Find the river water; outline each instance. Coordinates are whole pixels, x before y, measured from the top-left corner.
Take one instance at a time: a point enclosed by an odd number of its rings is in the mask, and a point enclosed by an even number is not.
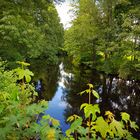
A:
[[[99,100],[92,99],[92,103],[99,103],[103,115],[105,111],[109,110],[115,114],[115,117],[118,121],[120,118],[120,112],[126,112],[130,114],[133,121],[136,121],[140,127],[140,83],[134,81],[124,80],[117,77],[113,77],[112,75],[108,76],[100,72],[94,70],[90,70],[86,68],[75,68],[70,65],[67,61],[64,61],[55,67],[49,66],[44,62],[40,63],[41,62],[36,62],[36,64],[32,64],[31,70],[34,72],[35,76],[33,80],[36,81],[36,89],[39,94],[39,99],[44,99],[49,101],[49,106],[46,110],[46,114],[49,114],[56,119],[60,121],[60,127],[64,133],[69,127],[69,125],[66,121],[67,117],[73,114],[81,114],[79,108],[81,104],[88,101],[88,96],[80,96],[78,93],[86,89],[87,87],[87,83],[91,83],[94,85],[94,89],[98,92],[100,96]],[[135,133],[136,138],[140,138],[140,133],[139,132]]]

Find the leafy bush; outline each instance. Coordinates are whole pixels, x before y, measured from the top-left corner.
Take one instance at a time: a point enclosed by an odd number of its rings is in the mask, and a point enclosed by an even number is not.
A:
[[[135,122],[130,120],[130,115],[124,112],[121,113],[121,121],[116,120],[113,113],[109,111],[105,111],[105,116],[100,116],[100,109],[98,104],[91,104],[91,95],[99,99],[98,93],[94,90],[92,84],[88,84],[90,88],[80,93],[81,95],[85,94],[89,94],[89,102],[81,104],[80,110],[84,110],[84,116],[73,115],[68,118],[67,121],[71,122],[71,126],[66,132],[66,136],[62,135],[62,133],[59,128],[59,121],[53,118],[48,115],[44,115],[46,110],[48,106],[47,102],[43,100],[35,103],[35,98],[37,95],[33,86],[29,83],[33,74],[27,67],[30,64],[23,62],[18,62],[18,64],[21,64],[21,67],[11,71],[4,71],[4,69],[1,62],[0,64],[0,122],[0,135],[2,140],[27,140],[31,139],[52,140],[73,140],[77,139],[81,140],[90,139],[94,140],[99,139],[97,140],[103,139],[101,140],[108,139],[131,139],[131,140],[135,139],[130,131],[133,128],[136,132],[139,128]],[[39,114],[43,114],[43,117],[41,117],[41,120],[37,121],[40,117]]]
[[[29,83],[31,79],[31,76],[33,76],[33,73],[26,68],[29,64],[24,62],[17,62],[22,65],[20,69],[20,67],[14,70],[10,71],[4,71],[3,67],[2,69],[1,67],[0,74],[0,124],[0,133],[1,139],[6,140],[21,140],[36,139],[38,136],[41,140],[54,139],[60,137],[59,133],[59,129],[56,131],[59,125],[59,122],[48,115],[42,117],[41,121],[38,124],[37,121],[38,118],[40,113],[42,114],[46,110],[48,106],[47,102],[43,100],[38,102],[39,103],[35,103],[34,100],[37,95],[35,91],[33,86]],[[52,126],[51,128],[49,124],[50,120],[53,125],[53,128]]]
[[[121,112],[121,121],[117,121],[115,118],[113,113],[109,111],[106,111],[104,116],[100,116],[100,109],[98,104],[91,104],[90,98],[91,100],[91,94],[92,94],[97,98],[99,99],[99,97],[98,93],[94,90],[93,91],[93,86],[92,84],[88,84],[89,86],[90,87],[86,90],[80,93],[81,95],[84,94],[88,94],[89,96],[89,102],[87,103],[83,103],[80,108],[80,110],[84,109],[84,116],[82,117],[79,116],[74,114],[67,119],[67,121],[72,122],[71,126],[70,127],[66,132],[67,137],[71,139],[78,139],[83,140],[88,139],[96,140],[115,139],[129,139],[133,140],[135,139],[130,131],[132,129],[134,129],[136,132],[138,128],[139,129],[135,122],[130,120],[130,115],[124,112]]]

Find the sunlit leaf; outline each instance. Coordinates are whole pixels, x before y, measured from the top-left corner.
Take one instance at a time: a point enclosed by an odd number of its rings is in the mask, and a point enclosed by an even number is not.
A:
[[[96,117],[96,113],[100,113],[100,110],[98,104],[96,104],[94,105],[85,103],[81,105],[80,110],[83,108],[84,108],[85,117],[88,118],[91,114],[92,116],[92,120],[95,120],[97,116]]]
[[[130,122],[130,127],[134,129],[136,132],[137,130],[138,128],[139,130],[139,126],[135,123],[137,122],[131,121]]]
[[[80,111],[81,110],[88,105],[87,103],[83,103],[80,107]]]
[[[75,114],[71,116],[70,115],[67,119],[67,122],[71,122],[79,118],[79,116]]]
[[[55,126],[59,126],[60,125],[59,121],[53,118],[51,118],[52,125]]]
[[[121,138],[126,134],[126,130],[125,132],[124,127],[121,123],[122,122],[119,122],[114,119],[110,124],[110,128],[115,135],[120,137]]]
[[[55,140],[55,129],[50,129],[49,131],[48,129],[47,136],[48,140]]]
[[[130,122],[130,115],[129,114],[125,112],[121,112],[122,120],[123,120],[127,123],[129,120]]]
[[[16,63],[20,64],[24,66],[30,66],[30,64],[26,62],[17,61]]]
[[[114,117],[114,114],[112,112],[108,111],[107,111],[105,112],[105,116],[107,116],[106,122],[107,121],[109,123],[113,121]]]
[[[27,83],[31,81],[31,76],[35,75],[28,69],[24,69],[26,70],[20,68],[16,68],[18,69],[15,69],[15,73],[16,72],[18,76],[18,80],[22,80],[25,76],[25,79]]]
[[[92,94],[98,99],[99,99],[99,94],[94,90],[92,90]]]
[[[87,91],[83,90],[85,91],[80,92],[80,95],[82,95]]]
[[[78,134],[79,132],[81,136],[82,135],[86,136],[87,131],[86,130],[84,127],[80,126],[79,126],[77,130],[78,132]]]
[[[90,84],[86,84],[89,86],[89,89],[93,89],[93,85],[89,83]]]
[[[103,139],[104,138],[105,139],[107,135],[108,131],[110,134],[110,130],[108,124],[103,118],[104,117],[98,117],[96,121],[96,125],[94,126],[93,126],[95,130],[96,131],[100,133]]]
[[[50,115],[45,115],[41,118],[46,120],[49,119],[50,119]]]
[[[75,130],[79,128],[78,127],[82,124],[82,118],[80,118],[76,119],[71,125],[70,128],[71,130]]]

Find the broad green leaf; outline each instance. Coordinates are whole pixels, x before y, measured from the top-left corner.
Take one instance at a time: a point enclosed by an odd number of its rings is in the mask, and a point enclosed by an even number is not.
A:
[[[131,121],[130,122],[130,127],[134,129],[136,132],[137,130],[138,128],[139,130],[139,126],[135,123],[137,122]]]
[[[95,104],[93,107],[93,108],[92,121],[93,121],[97,118],[96,113],[100,113],[100,109],[98,104]]]
[[[22,80],[25,76],[25,79],[27,83],[31,81],[31,76],[35,75],[28,69],[24,69],[26,70],[20,68],[16,68],[18,69],[15,69],[15,73],[16,72],[18,76],[18,80]]]
[[[130,115],[129,114],[125,112],[121,112],[122,120],[123,120],[127,123],[129,120],[130,122]]]
[[[60,125],[59,121],[53,118],[51,118],[51,123],[52,121],[53,126],[59,126]]]
[[[88,105],[87,103],[83,103],[80,107],[80,111],[81,110]]]
[[[105,116],[107,116],[106,122],[107,121],[109,123],[113,121],[114,117],[114,114],[112,112],[108,111],[107,111],[105,112]]]
[[[49,119],[50,119],[50,115],[45,115],[41,118],[46,120]]]
[[[69,137],[72,132],[71,133],[71,129],[68,129],[68,131],[67,129],[65,133],[67,134],[65,135]]]
[[[48,140],[55,140],[55,132],[56,134],[55,129],[49,129],[47,132],[47,136]]]
[[[86,93],[90,93],[92,91],[90,89],[86,89],[85,92]]]
[[[77,119],[71,124],[70,129],[73,131],[77,129],[78,129],[78,128],[82,123],[82,118],[79,118]]]
[[[100,113],[100,110],[98,104],[96,104],[94,105],[85,103],[81,105],[80,109],[84,108],[85,117],[88,118],[91,114],[92,116],[92,120],[94,121],[95,120],[97,116],[96,117],[96,113]]]
[[[98,99],[99,99],[99,94],[94,90],[92,90],[92,94]]]
[[[86,136],[87,131],[86,130],[84,127],[80,126],[79,126],[77,130],[78,132],[78,134],[79,132],[81,136],[82,135]]]
[[[31,80],[31,76],[27,75],[25,77],[27,83],[29,83]]]
[[[96,131],[100,133],[103,139],[104,138],[105,139],[107,135],[107,133],[110,133],[110,130],[108,124],[103,118],[104,117],[98,117],[95,123],[97,124],[94,126],[93,127],[95,130]]]
[[[128,134],[126,137],[127,140],[139,140],[135,138],[131,135],[131,134]]]
[[[68,116],[67,122],[71,122],[79,118],[79,116],[75,114],[73,115],[69,117]]]
[[[93,85],[89,83],[90,84],[86,84],[89,86],[89,89],[93,89]]]
[[[125,136],[126,132],[125,130],[124,132],[124,127],[121,123],[121,122],[115,120],[115,119],[110,123],[110,127],[111,131],[116,135],[114,136],[119,136],[121,138]]]

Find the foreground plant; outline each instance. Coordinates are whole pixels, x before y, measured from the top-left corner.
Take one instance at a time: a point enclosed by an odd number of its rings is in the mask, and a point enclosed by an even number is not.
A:
[[[30,64],[23,62],[17,62],[22,66],[12,71],[5,71],[5,70],[1,68],[0,71],[0,124],[0,135],[2,140],[23,140],[36,139],[38,138],[42,140],[49,140],[49,139],[53,140],[57,139],[62,136],[58,134],[60,133],[59,128],[58,130],[59,122],[48,115],[44,115],[38,123],[37,124],[38,117],[39,119],[39,114],[44,114],[48,106],[47,102],[43,100],[37,103],[33,102],[37,95],[33,86],[29,83],[31,80],[31,76],[33,76],[33,73],[26,67],[30,65]],[[54,127],[50,127],[49,122],[51,122],[53,126]]]
[[[132,134],[129,130],[133,128],[136,132],[138,128],[139,129],[135,122],[130,120],[130,115],[124,112],[121,112],[121,121],[117,121],[115,118],[113,113],[109,111],[106,111],[104,116],[100,116],[100,109],[98,104],[91,104],[91,95],[92,95],[98,99],[99,99],[99,97],[98,93],[94,90],[93,91],[93,86],[92,84],[88,84],[89,88],[86,90],[80,93],[81,95],[84,94],[88,94],[89,96],[89,102],[87,103],[83,103],[79,109],[84,111],[84,116],[82,117],[79,116],[74,114],[67,119],[68,122],[71,122],[71,126],[70,127],[66,132],[67,137],[71,140],[75,140],[73,139],[80,140],[86,140],[84,139],[91,140],[97,140],[118,139],[128,139],[135,140],[135,139]]]

